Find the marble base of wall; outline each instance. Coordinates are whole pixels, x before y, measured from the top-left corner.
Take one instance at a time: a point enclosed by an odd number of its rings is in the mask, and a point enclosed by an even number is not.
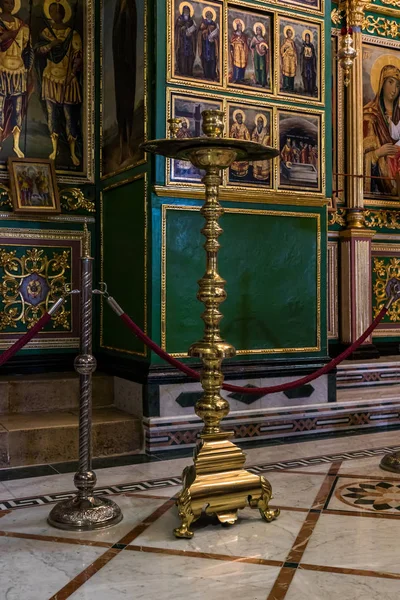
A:
[[[300,436],[306,440],[308,436],[350,430],[360,430],[395,425],[400,426],[400,401],[380,401],[376,399],[372,401],[362,401],[310,404],[306,407],[250,409],[232,412],[223,422],[223,429],[235,431],[235,442],[245,442],[274,441]],[[160,417],[144,418],[146,452],[170,451],[194,447],[202,425],[200,420],[192,412],[192,416]]]
[[[345,361],[337,367],[337,389],[353,388],[358,387],[384,386],[400,384],[400,355],[396,356],[386,356],[376,360],[366,361]]]

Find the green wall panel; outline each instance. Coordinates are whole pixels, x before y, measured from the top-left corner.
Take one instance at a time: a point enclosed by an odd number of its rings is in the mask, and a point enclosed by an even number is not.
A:
[[[145,304],[146,300],[145,263],[146,184],[144,175],[139,178],[122,182],[103,191],[102,214],[103,237],[102,258],[103,271],[102,275],[108,286],[109,292],[140,327],[145,329]],[[135,354],[144,354],[144,346],[126,327],[117,317],[113,311],[104,303],[102,323],[102,347]]]
[[[223,336],[240,350],[249,350],[258,355],[261,348],[268,351],[264,354],[308,348],[302,352],[318,352],[317,308],[323,306],[325,293],[319,303],[317,284],[322,261],[318,258],[318,237],[325,244],[323,232],[318,233],[321,216],[317,209],[303,210],[296,213],[291,210],[269,211],[240,209],[236,212],[226,212],[221,221],[224,232],[220,239],[221,245],[219,265],[220,274],[226,279],[228,298],[220,307],[224,316],[221,326]],[[165,302],[165,341],[168,352],[184,353],[190,344],[202,336],[203,324],[200,318],[203,306],[196,300],[197,280],[203,275],[205,266],[204,239],[200,232],[204,222],[197,210],[176,210],[166,209],[164,225],[166,252],[164,264]],[[325,335],[325,310],[320,318],[323,324],[322,339]]]

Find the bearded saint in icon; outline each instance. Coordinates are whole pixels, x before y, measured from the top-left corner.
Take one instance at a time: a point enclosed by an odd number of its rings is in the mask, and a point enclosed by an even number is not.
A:
[[[233,114],[233,118],[234,122],[230,129],[230,138],[245,140],[250,141],[250,134],[248,129],[245,123],[245,113],[241,110],[235,110]],[[242,161],[234,161],[231,166],[231,173],[237,177],[244,177],[248,174],[249,162],[241,160]]]

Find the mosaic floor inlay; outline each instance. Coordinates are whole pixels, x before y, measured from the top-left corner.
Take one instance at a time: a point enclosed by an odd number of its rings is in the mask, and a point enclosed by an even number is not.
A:
[[[249,468],[253,473],[264,473],[273,486],[273,505],[282,509],[279,519],[269,524],[262,522],[256,510],[243,509],[235,527],[223,527],[211,518],[201,520],[194,525],[195,536],[190,540],[175,539],[171,531],[179,524],[174,496],[179,491],[181,470],[191,459],[179,459],[98,469],[97,474],[101,484],[96,493],[112,495],[124,514],[123,522],[107,530],[78,533],[54,529],[46,522],[52,503],[72,495],[72,474],[66,473],[3,481],[0,488],[0,600],[121,600],[128,598],[139,600],[204,600],[317,600],[398,600],[400,596],[400,570],[397,551],[400,534],[400,476],[380,471],[379,464],[383,454],[400,449],[397,444],[400,434],[390,432],[356,437],[252,449],[247,452]]]

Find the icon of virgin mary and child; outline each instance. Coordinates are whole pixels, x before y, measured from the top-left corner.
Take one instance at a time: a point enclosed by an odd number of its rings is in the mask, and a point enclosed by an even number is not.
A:
[[[364,192],[388,195],[398,195],[398,188],[396,180],[400,174],[400,108],[399,104],[400,88],[400,62],[391,55],[378,58],[371,71],[371,84],[375,94],[374,99],[365,105],[363,111],[363,117],[364,185]],[[380,70],[383,61],[387,62]],[[390,60],[392,64],[388,64]],[[380,71],[375,67],[379,67]]]

